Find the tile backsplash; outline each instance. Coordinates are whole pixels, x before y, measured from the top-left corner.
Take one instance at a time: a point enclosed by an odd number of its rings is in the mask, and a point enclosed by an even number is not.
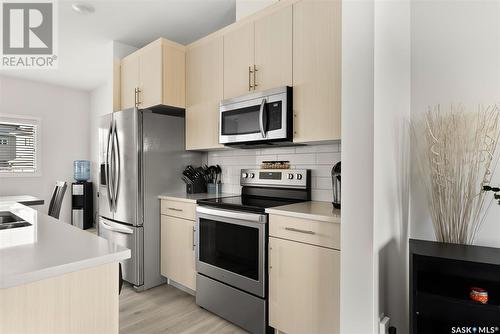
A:
[[[255,149],[230,149],[219,151],[211,151],[206,153],[207,164],[212,165],[219,164],[223,171],[222,179],[223,187],[223,192],[229,192],[237,194],[241,194],[241,188],[239,183],[240,171],[243,168],[260,168],[261,161],[273,160],[290,161],[291,168],[300,169],[310,169],[312,178],[311,182],[312,192],[311,191],[312,200],[321,201],[327,201],[331,202],[333,196],[332,192],[331,171],[333,165],[341,160],[341,143],[337,142],[332,144],[275,148]]]

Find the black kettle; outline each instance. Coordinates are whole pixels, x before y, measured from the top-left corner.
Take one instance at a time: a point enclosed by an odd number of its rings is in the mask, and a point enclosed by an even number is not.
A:
[[[334,208],[339,209],[340,209],[341,205],[341,163],[340,161],[334,165],[331,172],[332,181],[333,197],[333,204]]]

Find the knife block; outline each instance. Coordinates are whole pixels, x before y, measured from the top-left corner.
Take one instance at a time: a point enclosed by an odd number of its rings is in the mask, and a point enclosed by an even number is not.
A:
[[[186,192],[189,194],[203,193],[207,192],[207,188],[206,183],[203,179],[197,179],[194,183],[186,184]]]

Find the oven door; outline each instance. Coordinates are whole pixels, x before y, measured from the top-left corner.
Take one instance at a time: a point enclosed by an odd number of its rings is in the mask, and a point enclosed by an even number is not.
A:
[[[254,142],[285,140],[291,140],[292,127],[291,94],[291,88],[285,87],[277,90],[256,93],[242,97],[230,99],[221,102],[220,110],[219,131],[219,140],[221,144],[234,144]]]
[[[243,212],[224,210],[198,206],[197,210],[196,231],[196,267],[198,272],[219,281],[261,297],[265,297],[265,246],[267,215],[263,215]]]

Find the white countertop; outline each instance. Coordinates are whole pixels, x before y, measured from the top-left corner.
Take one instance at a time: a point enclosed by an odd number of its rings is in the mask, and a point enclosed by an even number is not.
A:
[[[29,222],[31,226],[0,230],[0,288],[8,288],[56,276],[126,259],[130,257],[130,250],[126,248],[111,243],[104,239],[82,230],[21,204],[13,202],[0,202],[0,211],[9,211]]]
[[[214,193],[206,193],[188,194],[184,192],[184,193],[180,192],[182,193],[170,193],[162,194],[158,196],[160,199],[173,200],[192,203],[196,203],[199,200],[205,199],[220,198],[224,197],[239,196],[235,194],[225,193],[216,194]]]
[[[334,208],[331,202],[310,201],[275,207],[266,209],[266,213],[293,217],[327,222],[336,223],[340,223],[340,210]]]
[[[16,195],[14,196],[0,196],[0,203],[5,202],[15,202],[30,206],[37,205],[42,205],[44,204],[44,200],[30,195]]]

